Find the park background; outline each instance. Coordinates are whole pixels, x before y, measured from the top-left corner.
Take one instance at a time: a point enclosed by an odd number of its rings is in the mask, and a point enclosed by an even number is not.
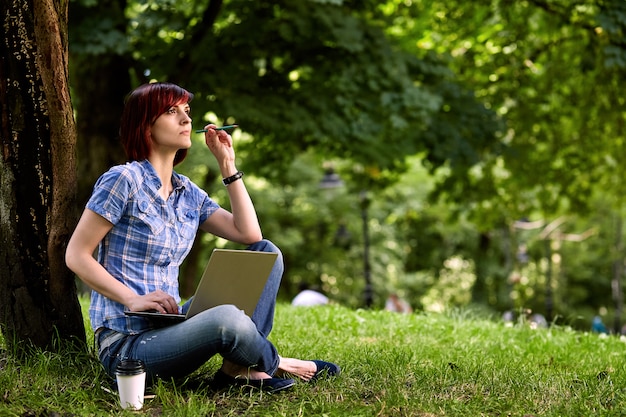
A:
[[[626,66],[626,4],[620,0],[496,0],[481,2],[407,0],[377,1],[308,0],[290,1],[75,0],[68,2],[33,2],[33,6],[54,4],[60,24],[60,39],[66,42],[69,89],[75,126],[75,152],[55,156],[44,113],[23,115],[25,123],[18,124],[10,83],[3,84],[3,145],[27,166],[55,166],[54,157],[75,163],[76,195],[62,214],[75,223],[97,177],[112,165],[126,160],[116,136],[123,99],[134,86],[154,80],[176,82],[195,94],[192,107],[195,129],[208,123],[240,125],[233,135],[240,167],[257,208],[265,236],[275,242],[285,254],[286,271],[279,298],[290,301],[301,283],[320,287],[334,302],[352,308],[382,308],[388,293],[397,292],[418,311],[437,312],[465,306],[498,316],[508,310],[543,314],[549,321],[589,330],[593,316],[600,315],[615,333],[623,325],[624,215],[624,100],[622,89]],[[32,261],[33,251],[11,243],[28,232],[28,216],[12,215],[29,207],[19,202],[45,194],[56,185],[50,176],[30,176],[22,166],[23,184],[16,187],[7,158],[3,164],[3,255],[10,267],[2,273],[3,330],[45,331],[47,325],[16,326],[23,317],[11,292],[19,281],[33,304],[43,298],[42,314],[56,323],[54,276],[59,252],[43,252],[41,261]],[[198,134],[187,158],[177,169],[207,190],[219,203],[228,203],[212,158]],[[42,16],[29,8],[30,3],[10,2],[2,6],[7,36],[2,56],[9,57],[14,37],[28,37],[30,15],[36,29]],[[190,295],[212,248],[230,245],[209,236],[201,236],[181,271],[182,296]],[[19,65],[6,58],[3,74],[21,74]],[[47,225],[33,228],[43,240],[51,233]],[[58,215],[44,197],[46,216]],[[6,19],[18,10],[25,13],[21,20]],[[22,88],[20,93],[34,96],[33,89]],[[29,121],[40,123],[29,131]]]

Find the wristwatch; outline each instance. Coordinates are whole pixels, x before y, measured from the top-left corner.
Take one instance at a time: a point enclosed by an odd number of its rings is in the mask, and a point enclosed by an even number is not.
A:
[[[242,171],[238,171],[238,172],[231,176],[226,178],[223,178],[222,183],[226,186],[242,178],[244,174]]]

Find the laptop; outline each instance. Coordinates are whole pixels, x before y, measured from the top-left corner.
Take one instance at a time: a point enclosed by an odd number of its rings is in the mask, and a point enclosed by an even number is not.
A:
[[[252,316],[277,257],[277,253],[244,250],[214,249],[208,262],[186,314],[169,314],[147,311],[136,312],[130,311],[125,311],[126,316],[138,316],[148,318],[154,321],[173,323],[183,321],[207,309],[224,304],[233,304],[245,312],[248,316]]]

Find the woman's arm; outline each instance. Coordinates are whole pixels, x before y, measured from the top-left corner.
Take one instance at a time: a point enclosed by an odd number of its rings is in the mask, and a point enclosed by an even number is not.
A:
[[[203,230],[231,241],[243,244],[250,244],[260,241],[263,237],[254,206],[249,196],[242,180],[240,179],[228,186],[232,213],[222,208],[219,209],[209,217],[200,227]]]
[[[127,306],[131,311],[156,310],[162,313],[178,313],[178,308],[176,302],[173,298],[164,292],[158,291],[142,296],[138,295],[128,287],[113,277],[108,272],[92,255],[99,243],[112,228],[112,224],[101,216],[87,208],[83,213],[74,232],[69,241],[65,257],[67,266],[83,281],[93,289],[108,298]]]
[[[228,191],[231,208],[231,212],[221,208],[211,215],[200,227],[203,230],[232,241],[244,244],[249,244],[260,241],[263,237],[254,206],[242,178],[235,181],[226,186]],[[231,136],[224,131],[214,131],[214,125],[208,125],[205,137],[206,144],[216,158],[223,178],[228,178],[238,172],[235,163],[235,156]]]

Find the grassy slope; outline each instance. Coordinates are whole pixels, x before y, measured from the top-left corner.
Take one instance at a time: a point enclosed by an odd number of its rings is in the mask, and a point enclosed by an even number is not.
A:
[[[161,383],[153,388],[156,398],[148,400],[141,413],[120,412],[115,396],[101,389],[107,382],[96,361],[89,354],[80,356],[40,354],[27,363],[19,365],[9,358],[0,363],[0,415],[102,415],[193,416],[218,415],[310,416],[555,416],[626,415],[626,378],[623,354],[626,345],[616,337],[603,337],[562,328],[533,330],[522,324],[511,327],[467,314],[431,315],[420,314],[406,315],[376,311],[349,310],[341,307],[299,308],[279,304],[272,339],[283,356],[330,360],[340,364],[345,372],[337,379],[321,381],[314,385],[300,383],[291,391],[275,395],[234,391],[214,393],[200,385],[220,364],[216,357],[185,384]]]

